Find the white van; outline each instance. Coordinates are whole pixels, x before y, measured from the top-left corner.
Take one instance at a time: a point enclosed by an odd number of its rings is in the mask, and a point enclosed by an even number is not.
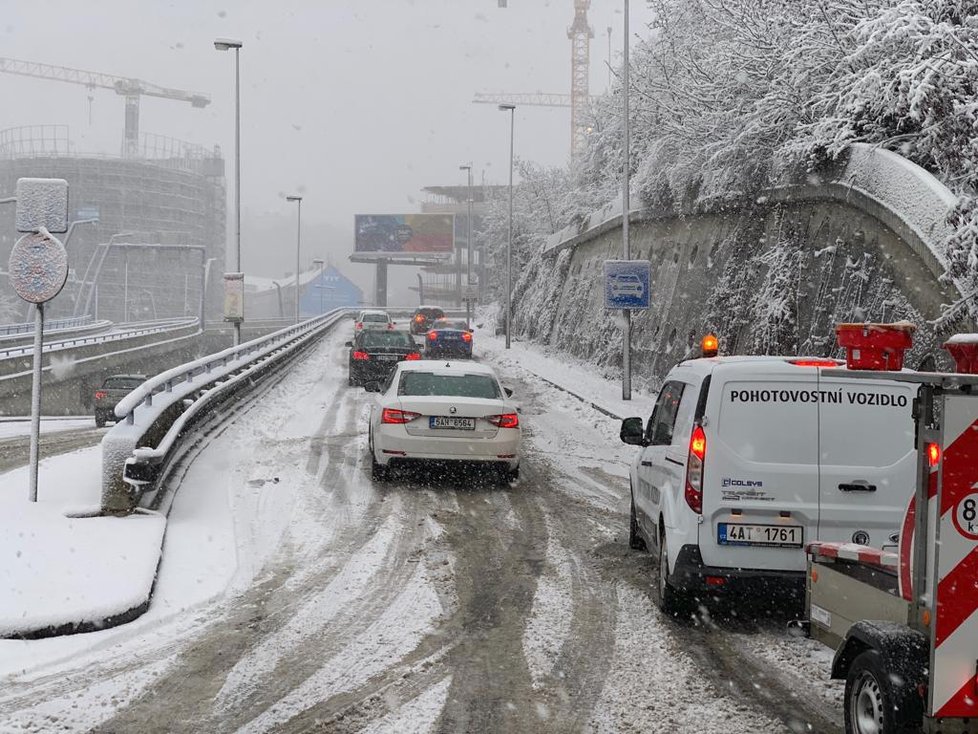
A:
[[[814,539],[882,546],[892,544],[915,484],[916,455],[912,414],[914,390],[908,383],[870,381],[825,375],[823,369],[845,366],[836,360],[778,357],[717,357],[685,361],[670,371],[646,426],[640,417],[623,420],[621,440],[642,447],[630,470],[631,498],[630,546],[651,549],[658,558],[659,604],[671,614],[703,596],[764,594],[767,583],[784,582],[802,588],[806,563],[803,546]]]

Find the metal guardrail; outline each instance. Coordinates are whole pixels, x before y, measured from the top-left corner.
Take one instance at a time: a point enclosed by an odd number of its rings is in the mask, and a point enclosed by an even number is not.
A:
[[[157,502],[159,491],[177,461],[191,451],[210,430],[225,421],[229,411],[255,394],[260,386],[283,369],[321,335],[343,319],[348,309],[338,309],[321,316],[287,327],[268,335],[179,366],[151,378],[135,389],[118,403],[115,410],[120,420],[103,438],[102,512],[109,514],[126,514],[135,510],[142,500]],[[225,408],[220,416],[217,407]]]
[[[106,334],[89,335],[49,342],[43,345],[43,353],[54,352],[94,344],[113,342],[151,334],[183,329],[197,323],[197,318],[190,319],[176,319],[134,324],[122,330]],[[33,353],[33,345],[23,345],[0,350],[0,360],[24,357]]]
[[[85,326],[92,324],[94,320],[91,315],[46,321],[44,329],[45,333]],[[14,324],[0,325],[0,338],[10,336],[29,334],[33,334],[34,328],[34,321],[30,322]]]

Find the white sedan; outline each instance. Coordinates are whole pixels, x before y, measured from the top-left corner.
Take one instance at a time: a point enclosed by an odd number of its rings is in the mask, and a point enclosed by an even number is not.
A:
[[[380,391],[375,404],[371,406],[369,440],[373,479],[385,480],[391,467],[416,462],[476,462],[504,473],[506,479],[515,479],[519,473],[521,429],[516,405],[510,399],[512,391],[503,387],[491,367],[468,361],[421,360],[401,363],[383,386],[376,383],[366,385],[368,390]]]

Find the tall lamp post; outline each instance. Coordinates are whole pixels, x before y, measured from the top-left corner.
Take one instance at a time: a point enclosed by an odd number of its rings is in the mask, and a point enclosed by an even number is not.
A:
[[[302,196],[294,195],[285,196],[287,201],[297,203],[297,234],[296,257],[295,286],[295,305],[294,314],[295,322],[298,323],[300,319],[299,301],[300,299],[300,258],[301,236],[301,210]]]
[[[630,260],[629,214],[630,210],[630,141],[629,98],[629,0],[624,0],[624,28],[622,93],[623,91],[623,170],[622,217],[623,260]],[[631,399],[631,310],[623,309],[623,367],[622,398],[627,401]]]
[[[325,312],[324,303],[324,293],[325,289],[324,274],[324,259],[313,259],[313,264],[318,265],[320,270],[319,286],[320,292],[320,316]]]
[[[466,257],[466,314],[467,322],[470,326],[471,316],[472,300],[471,296],[472,276],[473,242],[472,244],[472,203],[473,205],[472,190],[473,183],[472,176],[472,163],[459,166],[459,170],[463,170],[467,172],[467,195],[466,242],[467,246]]]
[[[235,58],[235,254],[235,266],[236,272],[241,273],[241,226],[240,179],[240,87],[239,52],[243,45],[241,41],[221,38],[214,41],[215,50],[223,51],[234,50]],[[241,340],[241,324],[240,320],[234,320],[234,346],[240,345]]]
[[[515,104],[500,104],[497,108],[501,111],[508,111],[510,115],[510,149],[509,172],[509,200],[506,278],[507,278],[506,299],[505,348],[510,350],[511,344],[512,276],[512,250],[513,228],[513,177],[514,155],[514,132]]]

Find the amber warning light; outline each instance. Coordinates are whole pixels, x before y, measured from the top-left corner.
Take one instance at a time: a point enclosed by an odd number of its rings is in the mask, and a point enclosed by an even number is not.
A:
[[[707,334],[702,338],[701,345],[702,357],[717,357],[719,344],[718,343],[718,338],[712,334]]]

